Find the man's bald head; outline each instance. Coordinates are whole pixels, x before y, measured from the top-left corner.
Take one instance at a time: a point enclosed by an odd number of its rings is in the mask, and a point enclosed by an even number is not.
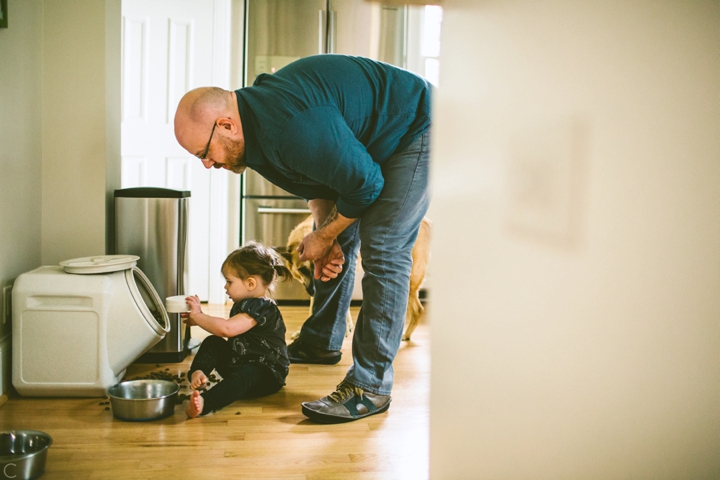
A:
[[[244,138],[235,93],[216,87],[200,87],[187,92],[180,101],[177,108],[174,121],[175,136],[179,144],[192,154],[201,158],[206,168],[225,168],[240,174],[244,169]]]
[[[231,111],[237,108],[232,109],[232,92],[216,87],[201,87],[192,90],[186,93],[179,102],[174,121],[175,134],[181,144],[180,137],[187,134],[187,130],[193,130],[199,127],[210,125],[219,117],[228,116]]]

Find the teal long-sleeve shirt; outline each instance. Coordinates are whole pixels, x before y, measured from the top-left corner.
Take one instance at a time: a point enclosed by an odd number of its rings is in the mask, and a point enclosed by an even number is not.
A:
[[[306,199],[322,198],[335,201],[339,213],[349,218],[358,218],[379,196],[384,184],[381,166],[394,153],[406,147],[430,127],[431,85],[419,76],[387,64],[360,57],[324,54],[300,59],[281,69],[273,75],[260,74],[252,86],[236,90],[239,111],[243,127],[247,166],[282,188]]]

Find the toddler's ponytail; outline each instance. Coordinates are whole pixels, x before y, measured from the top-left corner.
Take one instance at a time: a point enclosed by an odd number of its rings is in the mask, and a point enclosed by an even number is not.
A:
[[[239,278],[244,280],[251,276],[259,276],[267,287],[271,287],[278,276],[284,280],[292,279],[290,271],[285,265],[281,256],[273,249],[255,241],[251,241],[231,253],[226,259],[222,266],[222,271],[230,270]]]

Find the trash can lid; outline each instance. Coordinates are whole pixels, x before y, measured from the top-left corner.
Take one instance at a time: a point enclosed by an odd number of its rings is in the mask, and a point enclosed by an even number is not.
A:
[[[191,197],[191,191],[187,190],[178,190],[155,187],[134,187],[132,188],[118,189],[114,191],[115,198],[184,198]]]
[[[85,257],[61,261],[60,265],[64,268],[65,272],[73,274],[92,274],[114,272],[129,269],[135,266],[140,257],[135,255],[100,255],[98,256]]]

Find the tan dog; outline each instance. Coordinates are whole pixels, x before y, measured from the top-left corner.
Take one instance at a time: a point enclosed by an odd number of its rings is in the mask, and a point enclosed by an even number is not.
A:
[[[430,235],[431,223],[427,218],[423,218],[417,239],[412,251],[412,268],[410,274],[410,286],[406,319],[406,328],[401,340],[409,341],[412,334],[424,312],[424,308],[419,297],[419,289],[425,277],[430,255]],[[310,309],[311,313],[314,297],[313,274],[314,269],[311,261],[301,262],[297,248],[304,237],[312,231],[313,223],[313,218],[310,216],[295,227],[288,237],[287,250],[282,255],[287,266],[295,279],[302,283],[311,298]],[[346,336],[352,332],[354,325],[349,310],[346,315],[347,328]],[[300,332],[296,332],[292,337],[296,339]]]

